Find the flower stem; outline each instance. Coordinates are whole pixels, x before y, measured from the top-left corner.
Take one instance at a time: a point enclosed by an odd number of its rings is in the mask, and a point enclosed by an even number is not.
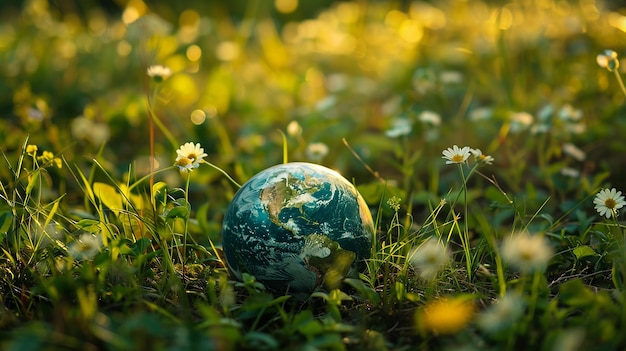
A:
[[[219,167],[209,162],[203,160],[202,162],[203,162],[222,173],[225,177],[226,176],[229,181],[234,184],[237,188],[241,188],[241,185],[234,180],[231,176],[222,169]]]
[[[178,148],[178,143],[173,135],[166,127],[158,117],[154,111],[153,105],[156,100],[157,89],[155,89],[148,105],[150,117],[154,123],[161,131],[171,144],[174,149]]]
[[[617,69],[612,72],[614,72],[619,85],[622,92],[626,97],[626,88],[620,75]]]
[[[187,254],[186,255],[187,249],[188,225],[190,213],[188,213],[185,219],[184,225],[183,240],[183,258],[182,262],[183,278],[185,274],[185,266],[186,262]],[[186,204],[190,211],[189,196],[189,188],[191,172],[187,172],[187,176],[185,188],[185,200]]]

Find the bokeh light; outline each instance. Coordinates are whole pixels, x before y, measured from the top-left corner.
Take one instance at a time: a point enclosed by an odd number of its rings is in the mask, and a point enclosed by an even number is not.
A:
[[[192,111],[190,116],[191,122],[195,125],[201,125],[205,121],[207,116],[205,112],[199,109],[197,109]]]

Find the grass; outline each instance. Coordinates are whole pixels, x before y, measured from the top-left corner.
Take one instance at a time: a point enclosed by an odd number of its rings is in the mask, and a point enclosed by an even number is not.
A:
[[[0,27],[1,82],[0,253],[0,345],[3,350],[276,350],[543,349],[547,350],[622,349],[626,346],[625,229],[619,210],[604,218],[594,209],[594,199],[602,188],[625,190],[622,136],[626,128],[620,56],[625,54],[623,10],[618,3],[550,1],[353,2],[339,2],[315,6],[301,2],[294,12],[279,12],[271,1],[217,6],[198,3],[188,8],[137,1],[110,10],[88,2],[74,8],[33,0],[18,8],[4,5]],[[355,184],[372,211],[377,228],[371,255],[362,268],[300,300],[284,292],[270,291],[251,274],[236,280],[228,270],[221,247],[221,220],[239,185],[263,169],[287,161],[310,161],[336,169]],[[199,143],[208,155],[190,172],[178,171],[188,159],[176,160],[176,148],[187,142]],[[494,162],[462,152],[460,163],[446,164],[441,152],[454,145],[479,149]],[[145,73],[153,64],[169,67],[173,74],[158,82]]]

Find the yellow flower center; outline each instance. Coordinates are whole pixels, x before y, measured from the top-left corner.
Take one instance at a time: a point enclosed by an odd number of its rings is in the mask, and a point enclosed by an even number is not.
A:
[[[612,210],[613,209],[616,207],[616,202],[613,198],[609,198],[605,200],[604,204],[607,208]]]
[[[195,153],[191,153],[187,155],[187,158],[192,162],[193,162],[197,159],[197,155]]]
[[[527,262],[531,262],[534,260],[534,256],[535,257],[533,252],[527,249],[521,249],[520,252],[520,256],[523,261]]]
[[[455,154],[450,160],[456,163],[460,163],[464,161],[464,156],[459,154]]]
[[[184,167],[192,163],[192,161],[188,158],[182,158],[178,160],[177,163],[178,166]]]

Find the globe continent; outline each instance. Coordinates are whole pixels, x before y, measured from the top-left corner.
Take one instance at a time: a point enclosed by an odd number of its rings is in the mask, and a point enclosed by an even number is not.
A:
[[[366,204],[354,186],[338,173],[323,166],[307,163],[286,163],[266,169],[253,177],[239,189],[227,209],[223,224],[222,242],[227,264],[235,276],[240,280],[243,273],[249,273],[271,290],[302,296],[310,294],[327,278],[341,278],[355,265],[369,257],[374,229],[372,217]]]

